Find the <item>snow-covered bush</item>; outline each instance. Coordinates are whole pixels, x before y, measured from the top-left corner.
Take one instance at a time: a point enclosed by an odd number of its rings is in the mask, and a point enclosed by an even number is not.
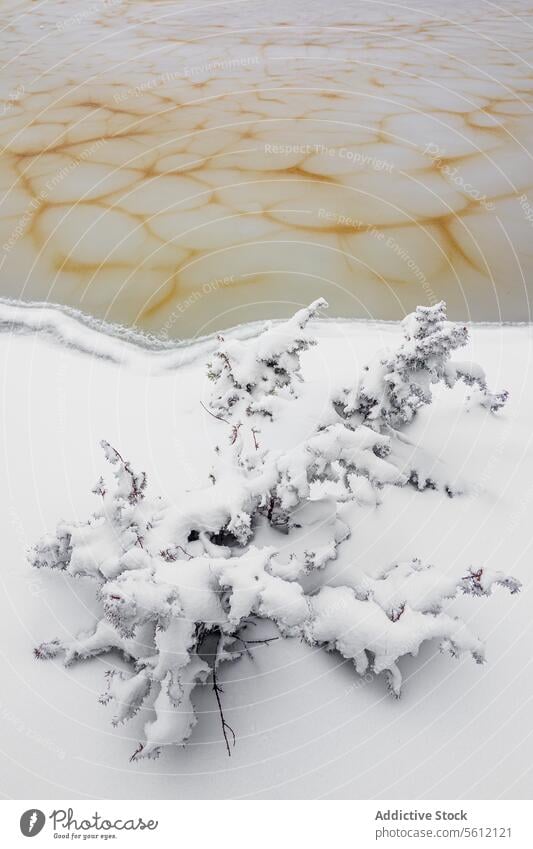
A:
[[[210,405],[214,411],[224,415],[230,412],[240,415],[256,413],[269,417],[273,417],[281,399],[296,395],[296,381],[301,380],[300,365],[300,354],[317,343],[306,328],[310,319],[317,317],[320,311],[327,307],[327,302],[321,298],[299,311],[288,321],[275,324],[268,323],[264,331],[254,339],[246,340],[219,338],[220,344],[208,366],[208,376],[215,383],[210,399]]]
[[[400,694],[401,678],[398,662],[406,654],[416,655],[423,641],[437,639],[443,649],[457,656],[467,652],[480,662],[484,648],[463,622],[445,611],[443,603],[461,593],[488,595],[496,583],[515,593],[519,587],[512,578],[482,568],[444,577],[419,561],[397,564],[376,579],[366,575],[348,586],[328,586],[323,570],[351,531],[342,510],[347,501],[378,505],[387,486],[403,486],[410,480],[397,447],[404,444],[388,424],[409,419],[420,404],[430,402],[430,380],[475,374],[460,365],[454,372],[447,355],[463,336],[463,329],[451,330],[441,312],[419,311],[406,322],[406,343],[414,346],[411,381],[426,391],[393,392],[385,370],[379,404],[387,403],[387,414],[373,415],[371,407],[360,423],[351,416],[339,419],[286,448],[257,443],[252,423],[259,412],[267,415],[273,424],[287,404],[298,405],[293,378],[300,379],[300,354],[315,342],[304,328],[324,302],[318,301],[286,323],[268,326],[255,340],[222,343],[209,368],[216,389],[207,411],[227,433],[214,457],[213,471],[205,486],[185,493],[173,504],[150,494],[145,474],[136,474],[128,461],[106,442],[101,443],[115,478],[109,484],[101,477],[93,491],[101,503],[87,522],[60,522],[55,534],[45,536],[29,553],[33,566],[58,569],[74,577],[95,579],[102,613],[92,630],[67,641],[51,640],[34,650],[39,659],[63,654],[66,664],[116,650],[129,662],[130,671],[110,669],[101,702],[114,704],[114,723],[123,723],[145,706],[152,710],[132,759],[157,756],[163,746],[186,742],[196,721],[192,698],[195,687],[211,681],[229,754],[234,735],[224,716],[217,676],[219,665],[250,652],[256,642],[247,632],[254,619],[271,620],[282,637],[297,636],[310,644],[335,650],[352,661],[358,674],[385,673],[393,694]],[[398,363],[408,356],[406,347],[388,361],[395,364],[395,374],[407,376]],[[251,432],[254,440],[243,440],[243,432]]]
[[[460,379],[470,386],[477,386],[483,406],[494,412],[504,405],[508,396],[508,392],[492,393],[488,388],[484,371],[478,364],[468,362],[450,363],[450,356],[454,350],[466,345],[468,341],[468,328],[464,325],[447,321],[445,302],[440,302],[433,306],[425,307],[420,306],[402,321],[404,339],[396,350],[378,353],[364,369],[354,388],[345,390],[343,397],[336,400],[343,415],[351,416],[373,428],[380,431],[389,426],[396,429],[411,421],[420,407],[432,403],[432,385],[440,382],[451,388]]]

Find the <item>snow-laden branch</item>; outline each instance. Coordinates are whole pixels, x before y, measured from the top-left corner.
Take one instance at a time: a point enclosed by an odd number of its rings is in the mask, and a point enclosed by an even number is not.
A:
[[[263,333],[251,340],[225,340],[221,336],[219,347],[208,366],[208,376],[215,383],[210,398],[210,404],[214,411],[225,414],[231,411],[233,415],[258,414],[273,418],[280,403],[296,394],[296,382],[301,380],[300,354],[317,343],[307,329],[308,322],[327,307],[327,302],[321,297],[308,307],[299,310],[289,321],[274,324],[268,323]]]
[[[485,372],[478,364],[468,362],[450,363],[450,355],[457,349],[466,345],[468,341],[468,328],[464,325],[447,321],[445,302],[441,302],[431,307],[419,307],[402,321],[403,340],[396,350],[381,351],[364,369],[363,374],[354,381],[354,387],[345,390],[343,395],[335,401],[344,416],[353,416],[377,430],[390,426],[396,429],[411,421],[420,407],[432,403],[432,385],[440,383],[452,388],[458,380],[479,388],[481,404],[494,413],[506,403],[508,392],[493,393],[488,389]]]

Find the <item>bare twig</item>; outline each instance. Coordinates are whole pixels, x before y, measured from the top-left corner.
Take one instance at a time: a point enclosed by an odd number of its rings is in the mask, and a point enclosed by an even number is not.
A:
[[[205,411],[214,418],[226,424],[232,428],[232,435],[230,443],[232,445],[236,442],[238,434],[239,429],[242,423],[238,423],[237,425],[233,424],[229,421],[221,416],[214,413],[205,406],[201,400],[200,404]]]
[[[228,736],[228,732],[232,735],[233,743],[233,747],[235,746],[236,738],[234,731],[225,719],[220,696],[223,691],[221,689],[218,684],[216,670],[216,662],[213,671],[213,689],[217,702],[221,723],[222,729],[227,751],[229,757],[231,757],[231,751]]]
[[[201,400],[200,404],[205,411],[214,418],[227,424],[230,425],[230,422],[226,419],[214,413],[205,406]]]
[[[244,652],[241,652],[241,656],[245,652],[249,659],[251,660],[255,659],[253,655],[248,646],[255,645],[269,645],[273,641],[279,639],[279,637],[275,637],[260,639],[248,640],[236,634],[232,636],[234,640],[240,643],[244,646]]]
[[[253,640],[244,640],[242,641],[249,645],[258,644],[260,644],[269,645],[270,643],[279,639],[279,638],[280,637],[276,636],[275,637]],[[243,638],[238,638],[241,639]]]
[[[232,437],[230,443],[231,444],[233,445],[236,441],[238,436],[238,432],[243,423],[240,422],[236,425],[232,425],[232,431],[233,429]]]

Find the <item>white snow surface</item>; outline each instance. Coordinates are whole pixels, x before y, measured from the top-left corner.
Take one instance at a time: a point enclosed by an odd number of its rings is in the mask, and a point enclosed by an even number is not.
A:
[[[467,387],[439,390],[433,406],[422,409],[406,434],[444,464],[452,480],[460,480],[463,494],[451,499],[442,492],[387,487],[379,505],[370,500],[348,506],[351,536],[339,546],[339,557],[325,567],[328,584],[358,584],[362,573],[378,578],[391,563],[418,557],[434,565],[442,576],[475,567],[511,573],[524,584],[518,597],[497,588],[490,598],[454,600],[446,611],[461,616],[486,645],[487,663],[479,667],[468,658],[455,662],[429,642],[418,656],[401,661],[404,682],[401,700],[391,698],[381,678],[359,677],[342,657],[288,638],[254,648],[253,657],[220,667],[225,714],[238,740],[228,759],[212,688],[198,687],[192,696],[199,720],[186,747],[167,748],[158,760],[128,763],[147,717],[143,710],[127,724],[113,729],[110,709],[98,703],[106,670],[122,662],[108,655],[65,668],[60,659],[37,662],[32,649],[44,640],[70,637],[94,624],[97,607],[93,582],[29,567],[25,550],[44,533],[54,530],[59,519],[84,520],[96,507],[91,488],[102,473],[109,473],[98,442],[104,437],[148,477],[148,489],[169,501],[206,483],[214,446],[224,439],[226,427],[201,408],[211,389],[204,367],[214,340],[161,347],[123,333],[112,335],[55,309],[0,304],[0,361],[2,372],[1,488],[3,523],[0,725],[1,793],[12,798],[530,798],[533,788],[533,736],[530,719],[533,678],[531,674],[531,519],[533,503],[533,329],[529,326],[472,326],[470,346],[460,356],[483,364],[491,387],[510,390],[508,405],[495,415],[466,401]],[[397,324],[329,321],[309,325],[319,344],[302,355],[301,405],[283,427],[295,444],[312,437],[317,425],[330,415],[328,399],[340,386],[348,385],[373,353],[400,337]],[[257,332],[256,324],[225,334],[242,338]],[[274,636],[275,627],[262,622],[256,637]],[[278,427],[266,420],[261,429]]]

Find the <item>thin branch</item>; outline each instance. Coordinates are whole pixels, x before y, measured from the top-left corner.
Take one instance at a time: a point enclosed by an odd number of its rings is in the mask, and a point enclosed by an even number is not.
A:
[[[243,423],[238,423],[237,425],[233,424],[229,421],[221,416],[214,413],[205,406],[201,400],[200,404],[205,411],[214,418],[226,424],[232,428],[232,437],[230,443],[232,445],[236,442],[238,434],[239,429]]]
[[[238,436],[238,432],[243,423],[240,422],[236,425],[232,425],[233,432],[232,437],[230,444],[234,445],[236,441]]]
[[[201,400],[200,404],[205,411],[214,418],[226,424],[230,425],[230,422],[226,419],[214,413],[205,406]]]
[[[222,691],[218,684],[216,672],[216,662],[213,671],[213,688],[217,702],[221,723],[222,729],[227,751],[229,757],[231,757],[231,751],[228,736],[228,732],[232,735],[233,743],[233,747],[235,746],[236,738],[234,731],[225,719],[221,702],[220,695]]]
[[[268,645],[272,642],[281,639],[277,636],[274,637],[254,640],[241,640],[244,642],[249,645],[258,644],[263,644]]]
[[[249,648],[250,645],[268,645],[272,642],[279,639],[277,636],[269,638],[248,640],[242,637],[237,634],[233,635],[233,639],[239,642],[244,646],[244,650],[247,656],[252,660],[255,658]]]
[[[129,462],[125,460],[119,451],[113,446],[109,443],[108,444],[110,447],[116,454],[120,461],[123,465],[125,467],[129,465]]]
[[[240,642],[244,647],[244,649],[240,651],[237,649],[235,653],[242,657],[243,653],[247,653],[246,654],[250,660],[253,660],[253,656],[251,651],[249,649],[245,640],[237,635],[234,635],[234,640]]]

